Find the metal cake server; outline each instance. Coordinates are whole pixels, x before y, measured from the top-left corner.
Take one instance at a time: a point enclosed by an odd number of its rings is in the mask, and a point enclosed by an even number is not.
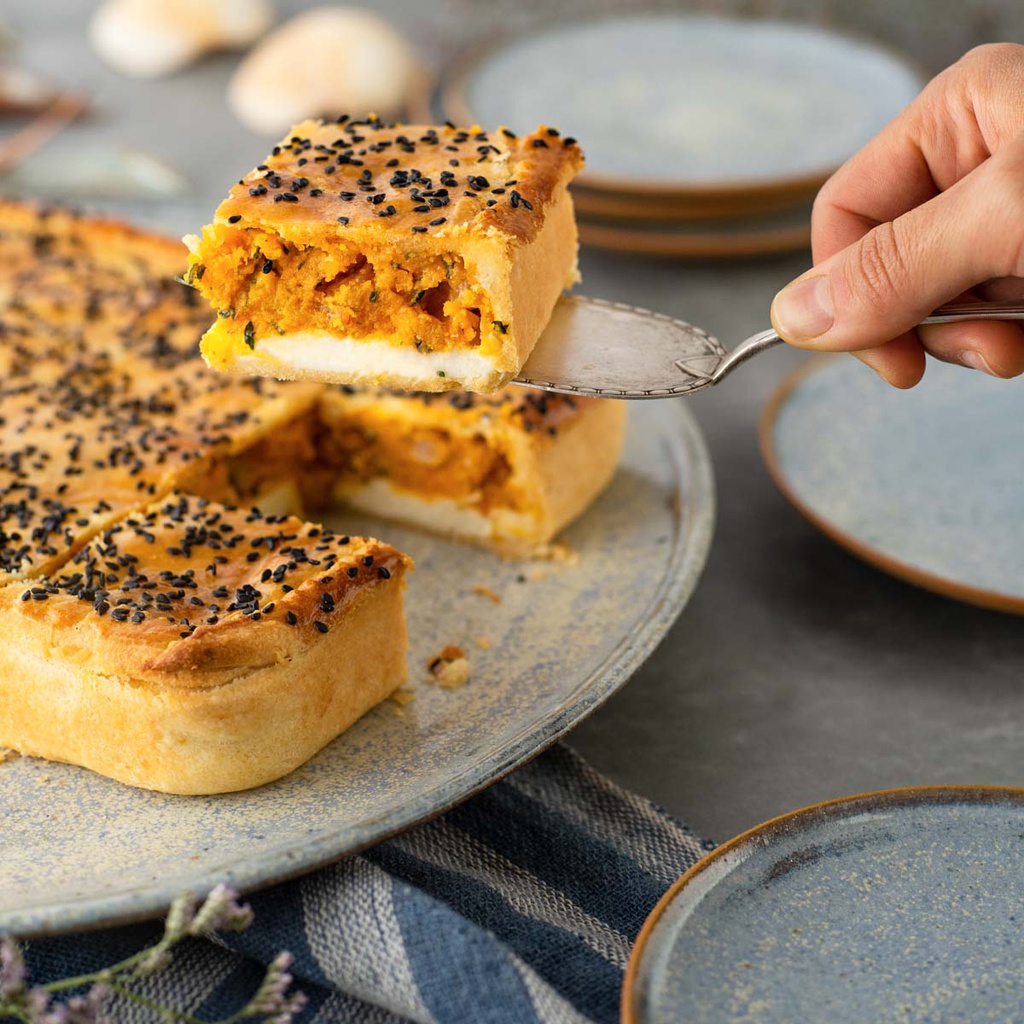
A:
[[[676,397],[716,385],[740,364],[783,341],[772,329],[756,333],[728,352],[718,340],[700,328],[674,318],[629,305],[573,295],[561,297],[537,345],[513,383],[556,393],[624,399],[651,399]],[[942,306],[920,322],[924,325],[977,320],[1024,320],[1024,303],[977,303]]]

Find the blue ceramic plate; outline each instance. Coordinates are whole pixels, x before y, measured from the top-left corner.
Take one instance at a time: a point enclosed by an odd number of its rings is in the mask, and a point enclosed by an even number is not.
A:
[[[809,520],[851,551],[889,572],[928,589],[983,606],[1024,613],[1024,391],[1024,379],[1005,381],[931,360],[922,383],[906,393],[889,387],[856,359],[841,357],[812,361],[785,382],[768,405],[762,425],[762,446],[768,466],[783,492]]]
[[[378,521],[347,515],[344,529],[384,537],[412,555],[417,565],[407,589],[412,704],[386,701],[292,775],[256,790],[213,797],[178,797],[132,789],[76,767],[23,758],[0,764],[0,930],[26,934],[75,928],[159,913],[183,890],[203,892],[222,879],[244,890],[296,874],[366,846],[442,810],[511,770],[563,734],[620,687],[651,652],[686,603],[705,561],[714,517],[713,485],[704,442],[694,420],[680,402],[633,406],[622,464],[610,487],[564,537],[577,558],[572,564],[515,562]],[[449,642],[467,651],[473,676],[461,689],[443,690],[429,684],[426,660]],[[476,588],[486,588],[502,598],[497,605]]]
[[[1021,953],[1024,930],[1024,789],[942,787],[887,791],[818,805],[772,820],[713,851],[676,883],[649,918],[633,952],[623,997],[623,1024],[724,1024],[741,1021],[762,1024],[826,1021],[837,1024],[891,1021],[1001,1022],[1021,1019],[1022,992]]]
[[[556,25],[471,56],[446,89],[445,106],[484,125],[505,124],[518,131],[532,131],[539,123],[556,125],[580,141],[588,157],[583,181],[610,187],[689,188],[753,187],[826,176],[895,116],[920,91],[920,76],[901,59],[877,45],[818,28],[786,22],[667,13],[621,15]]]

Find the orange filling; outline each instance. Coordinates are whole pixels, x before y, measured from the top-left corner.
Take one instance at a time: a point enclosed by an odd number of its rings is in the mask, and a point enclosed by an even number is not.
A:
[[[241,345],[266,336],[320,331],[355,339],[386,339],[396,345],[430,352],[479,346],[499,348],[507,326],[494,321],[485,294],[470,281],[461,257],[385,250],[365,253],[343,240],[332,240],[328,250],[286,242],[273,232],[221,224],[205,227],[198,251],[190,260],[189,281],[214,305],[231,336]]]
[[[230,505],[248,506],[258,502],[259,498],[282,484],[294,483],[300,491],[303,509],[320,510],[330,505],[330,479],[333,475],[318,463],[314,433],[316,424],[309,414],[273,428],[272,432],[237,456],[216,460],[186,483],[188,490],[198,496]]]
[[[496,506],[517,508],[519,504],[510,481],[511,469],[507,456],[478,434],[459,437],[440,427],[409,427],[408,423],[391,421],[381,417],[365,417],[361,420],[347,416],[329,425],[321,442],[321,457],[338,471],[340,482],[364,483],[384,476],[398,488],[426,496],[461,501],[472,498],[475,506],[482,512]]]

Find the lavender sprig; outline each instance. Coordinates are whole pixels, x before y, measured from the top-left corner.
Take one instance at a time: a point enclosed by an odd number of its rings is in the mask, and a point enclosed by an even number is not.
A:
[[[30,988],[21,947],[13,938],[0,938],[0,1021],[12,1020],[24,1024],[114,1024],[106,1009],[114,995],[150,1009],[167,1024],[235,1024],[241,1020],[265,1024],[291,1024],[308,1002],[301,992],[287,993],[294,979],[288,970],[293,962],[290,953],[281,953],[269,964],[263,981],[245,1006],[229,1017],[217,1022],[203,1022],[185,1012],[164,1006],[133,988],[135,983],[166,968],[172,962],[172,948],[186,938],[207,936],[215,932],[242,931],[253,922],[252,908],[238,903],[238,894],[226,885],[218,885],[201,904],[189,893],[174,901],[166,917],[163,935],[155,945],[98,972],[64,979]],[[60,993],[88,986],[86,993],[60,1000]]]

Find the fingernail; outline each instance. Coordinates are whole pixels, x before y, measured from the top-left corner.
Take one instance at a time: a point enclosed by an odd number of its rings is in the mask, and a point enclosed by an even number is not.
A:
[[[998,376],[981,353],[975,350],[968,350],[960,353],[959,360],[964,366],[980,371],[992,376]]]
[[[810,341],[823,335],[833,326],[835,318],[828,280],[825,275],[817,275],[801,279],[787,286],[776,296],[772,308],[772,319],[777,330],[786,339],[797,343]]]

